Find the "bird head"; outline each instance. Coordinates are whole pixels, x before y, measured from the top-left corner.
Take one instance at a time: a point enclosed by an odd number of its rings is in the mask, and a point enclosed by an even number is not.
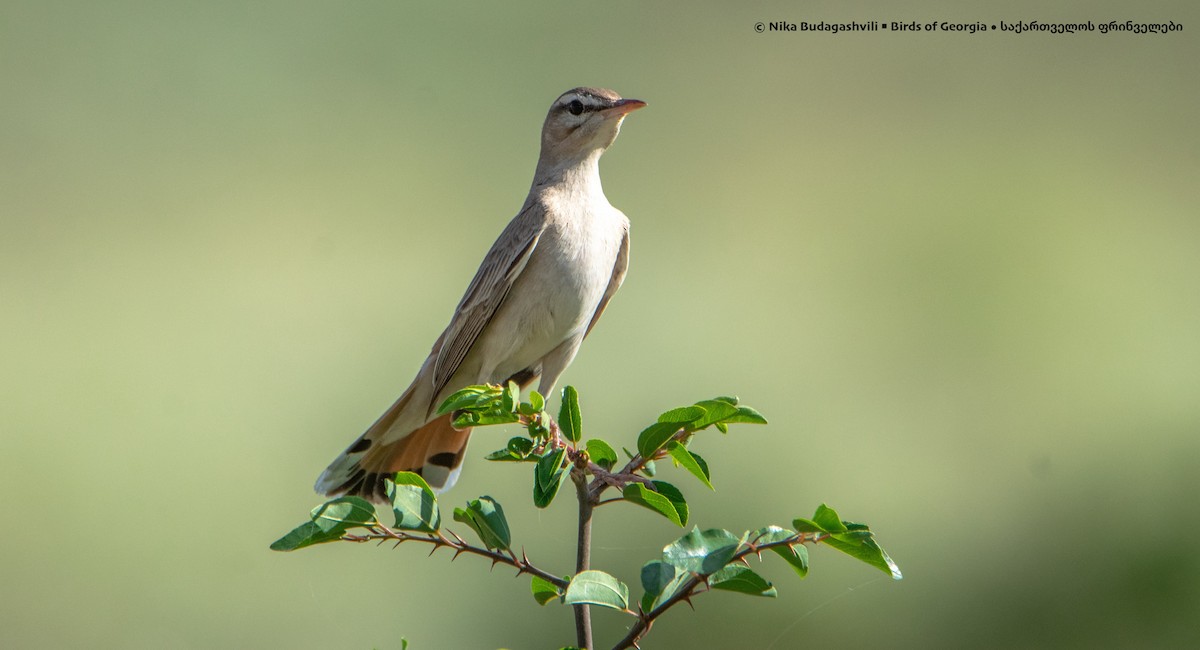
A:
[[[625,99],[611,90],[597,88],[581,87],[566,92],[556,99],[549,110],[543,128],[540,166],[548,170],[573,165],[598,155],[614,142],[619,132],[622,121],[627,114],[645,106],[645,102],[635,99]]]

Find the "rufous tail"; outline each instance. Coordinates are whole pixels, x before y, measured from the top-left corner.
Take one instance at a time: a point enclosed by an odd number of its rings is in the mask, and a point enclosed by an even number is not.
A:
[[[440,492],[450,488],[457,479],[465,454],[471,429],[457,430],[451,427],[451,414],[438,417],[398,439],[385,443],[380,442],[408,402],[407,394],[399,400],[366,432],[346,449],[319,477],[315,486],[316,491],[329,497],[349,495],[361,497],[377,503],[387,503],[385,480],[399,471],[409,471],[421,475],[431,487]]]

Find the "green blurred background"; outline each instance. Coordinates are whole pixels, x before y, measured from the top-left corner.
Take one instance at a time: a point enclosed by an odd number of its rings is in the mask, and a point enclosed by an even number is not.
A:
[[[635,224],[629,280],[563,381],[580,387],[589,431],[627,444],[661,409],[732,392],[773,420],[697,441],[714,466],[715,493],[680,475],[698,524],[742,530],[807,514],[823,501],[872,526],[907,576],[901,583],[821,547],[805,582],[769,557],[762,570],[781,590],[777,601],[714,593],[658,622],[645,647],[1181,647],[1200,639],[1200,504],[1200,128],[1197,124],[1200,11],[1190,2],[1126,3],[816,3],[461,3],[435,8],[392,2],[7,2],[0,3],[0,483],[7,525],[0,539],[0,645],[9,648],[400,648],[545,648],[573,641],[569,610],[534,605],[526,580],[472,558],[425,557],[423,550],[331,545],[288,555],[266,549],[319,502],[309,489],[318,472],[407,385],[492,240],[523,201],[536,159],[540,122],[554,97],[576,84],[601,85],[647,101],[602,163],[607,195]],[[573,513],[568,500],[534,512],[528,473],[480,459],[506,437],[495,429],[479,435],[450,505],[487,492],[506,504],[517,543],[551,571],[570,571]],[[755,34],[754,22],[817,20],[1173,20],[1186,26],[1176,34]],[[646,510],[600,510],[595,561],[636,586],[638,567],[681,532]],[[624,618],[597,612],[600,646],[621,634]]]

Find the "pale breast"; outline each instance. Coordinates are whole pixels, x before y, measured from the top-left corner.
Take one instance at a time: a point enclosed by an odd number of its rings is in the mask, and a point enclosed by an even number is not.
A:
[[[559,210],[550,218],[526,266],[479,342],[483,372],[493,369],[495,374],[512,373],[534,364],[569,338],[582,337],[609,284],[628,222],[624,215],[604,201],[600,209],[568,215]]]

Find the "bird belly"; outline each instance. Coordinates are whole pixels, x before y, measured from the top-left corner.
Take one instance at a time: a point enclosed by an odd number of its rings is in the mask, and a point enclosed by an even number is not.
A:
[[[572,232],[550,228],[546,231],[523,271],[477,343],[483,381],[500,382],[525,369],[539,366],[542,359],[570,339],[582,339],[610,281],[623,233],[623,227],[614,237],[596,228],[581,228]]]

